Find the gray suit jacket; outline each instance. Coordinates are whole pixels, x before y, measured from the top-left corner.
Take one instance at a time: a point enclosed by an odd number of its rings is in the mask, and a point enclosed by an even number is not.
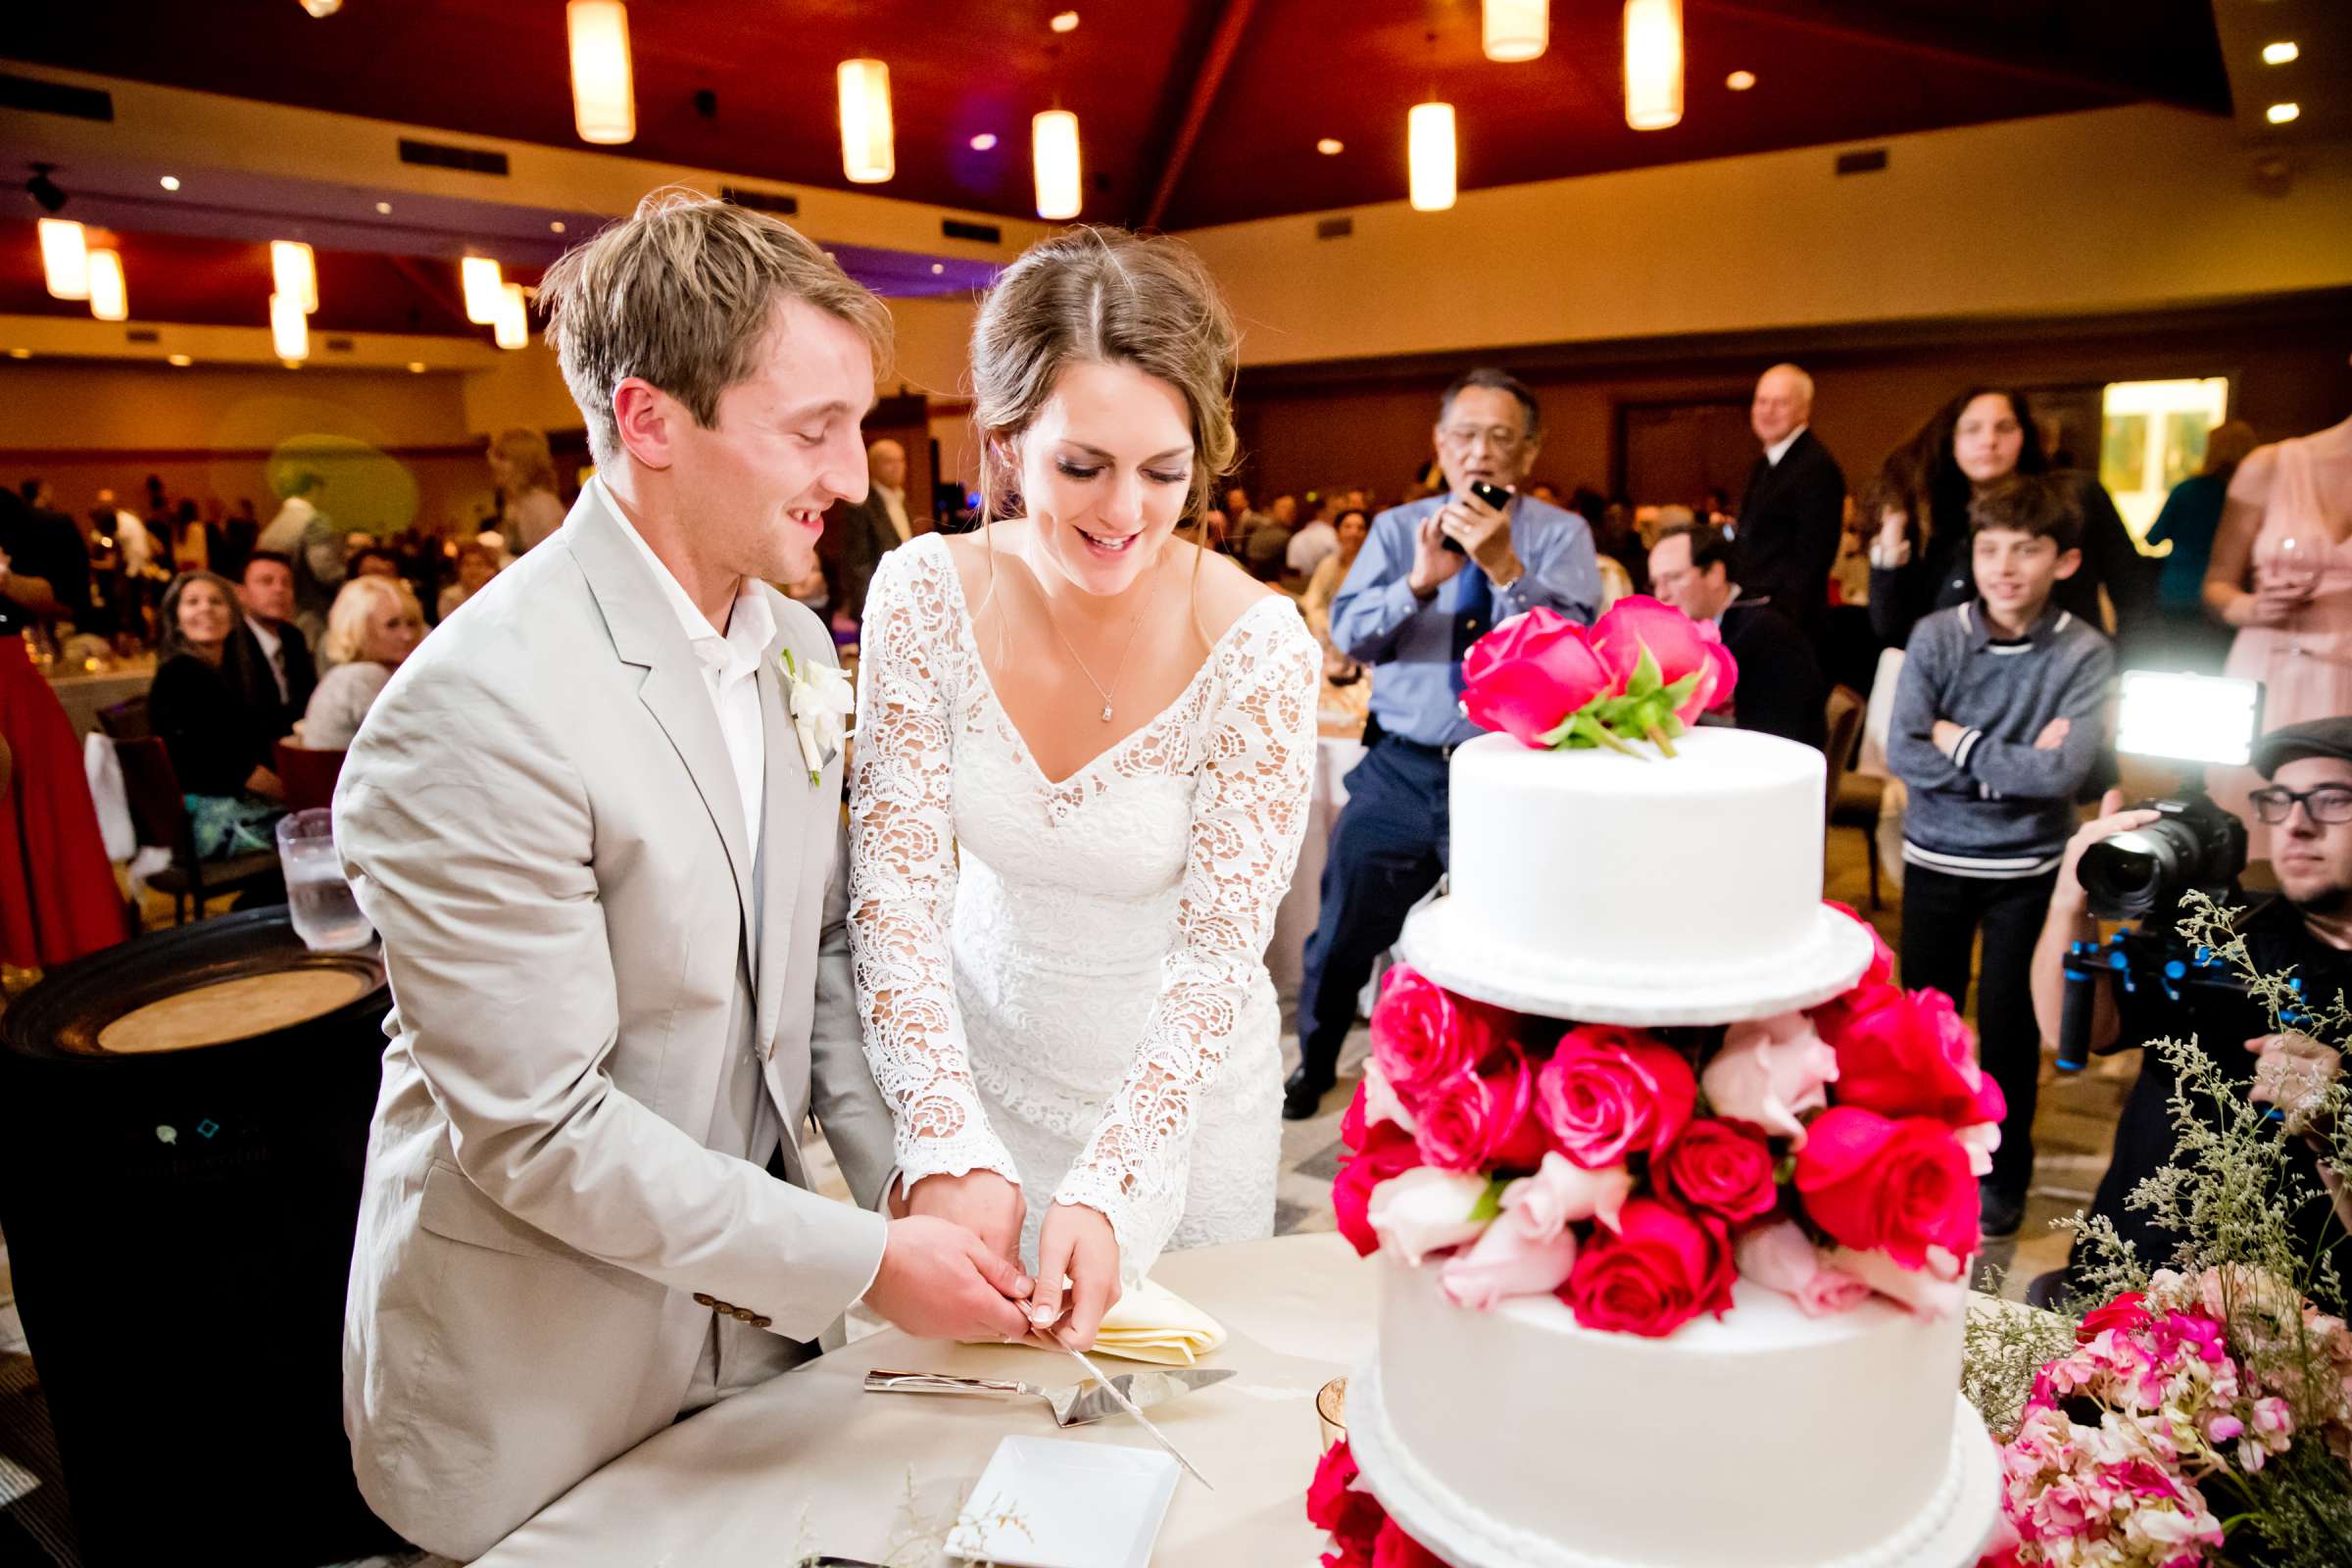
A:
[[[425,641],[380,697],[343,770],[334,805],[337,839],[362,906],[382,935],[394,1000],[347,1300],[344,1414],[362,1493],[384,1519],[419,1545],[463,1559],[479,1553],[592,1470],[675,1420],[713,1320],[710,1298],[791,1340],[816,1340],[868,1286],[884,1247],[885,1220],[806,1191],[795,1132],[815,1113],[858,1199],[875,1204],[891,1165],[892,1122],[863,1062],[848,962],[838,756],[811,786],[784,706],[776,655],[831,661],[832,640],[810,612],[775,595],[778,634],[758,675],[767,745],[763,843],[755,855],[714,709],[680,622],[599,485],[590,483],[564,526]],[[755,1051],[784,1128],[781,1182],[758,1164],[705,1147],[729,1053]],[[756,876],[763,903],[762,939],[751,950]]]

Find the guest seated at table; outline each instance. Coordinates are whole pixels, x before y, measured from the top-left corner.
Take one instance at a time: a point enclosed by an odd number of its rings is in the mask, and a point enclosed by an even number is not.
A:
[[[501,564],[497,553],[477,543],[461,548],[457,560],[457,580],[441,589],[437,607],[437,620],[446,620],[457,609],[482,590],[498,572]]]
[[[1740,728],[1782,736],[1821,750],[1826,748],[1826,683],[1809,638],[1768,596],[1747,597],[1736,575],[1735,543],[1724,530],[1695,521],[1666,529],[1650,552],[1649,574],[1657,597],[1698,621],[1714,621],[1738,666],[1738,680],[1728,709],[1713,710]]]
[[[238,620],[234,586],[210,571],[190,571],[172,580],[162,598],[158,669],[147,702],[151,731],[164,742],[195,824],[197,854],[206,858],[270,848],[269,824],[281,810],[282,785],[270,766],[273,740],[268,716],[251,709],[223,670],[226,650]]]
[[[1311,497],[1307,502],[1303,520],[1289,542],[1286,554],[1287,574],[1303,582],[1310,581],[1322,564],[1341,548],[1336,526],[1337,515],[1326,521],[1323,515],[1324,501]]]
[[[1368,715],[1369,687],[1363,665],[1333,644],[1330,634],[1330,608],[1368,536],[1371,522],[1366,508],[1350,507],[1341,511],[1336,520],[1337,549],[1317,565],[1301,600],[1301,612],[1324,651],[1322,707],[1325,711],[1350,712],[1359,722]]]
[[[222,672],[250,709],[265,717],[265,731],[271,740],[287,737],[307,708],[318,679],[312,649],[294,618],[295,605],[294,570],[291,559],[278,552],[255,551],[245,561],[237,592],[243,615],[223,658]]]
[[[305,747],[324,751],[348,750],[369,709],[401,662],[413,652],[425,633],[420,609],[410,586],[398,577],[356,575],[342,588],[331,610],[323,649],[333,667],[322,677],[311,699],[299,731]]]

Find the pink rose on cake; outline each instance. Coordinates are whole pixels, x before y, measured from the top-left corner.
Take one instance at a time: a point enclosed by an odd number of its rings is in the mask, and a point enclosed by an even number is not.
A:
[[[1632,1175],[1621,1166],[1602,1171],[1585,1171],[1554,1152],[1546,1152],[1537,1174],[1508,1183],[1499,1197],[1500,1214],[1469,1248],[1445,1262],[1440,1287],[1455,1306],[1487,1311],[1505,1298],[1553,1293],[1568,1278],[1580,1250],[1573,1224],[1591,1219],[1614,1230],[1633,1187]]]
[[[1365,1213],[1380,1249],[1416,1267],[1429,1255],[1473,1241],[1488,1227],[1491,1217],[1478,1215],[1489,1185],[1483,1177],[1420,1166],[1388,1179],[1372,1189]]]
[[[1458,1073],[1430,1087],[1423,1093],[1416,1134],[1424,1159],[1430,1165],[1453,1171],[1474,1172],[1499,1167],[1526,1168],[1538,1164],[1545,1150],[1544,1129],[1533,1114],[1534,1073],[1519,1048],[1507,1043],[1479,1069]]]
[[[1871,1296],[1871,1287],[1855,1275],[1838,1267],[1817,1249],[1795,1222],[1784,1220],[1748,1228],[1734,1241],[1734,1256],[1739,1275],[1756,1284],[1790,1297],[1806,1316],[1828,1316],[1849,1310]]]
[[[1589,1170],[1620,1164],[1634,1152],[1660,1158],[1693,1114],[1697,1086],[1690,1064],[1678,1052],[1636,1032],[1608,1026],[1585,1025],[1570,1031],[1536,1076],[1536,1111],[1554,1148]]]
[[[1930,990],[1904,992],[1888,988],[1859,1003],[1825,1034],[1838,1058],[1838,1103],[1874,1110],[1890,1117],[1933,1116],[1954,1127],[2000,1121],[2006,1109],[1999,1089],[1979,1067],[1975,1039],[1945,995]]]
[[[1686,725],[1731,697],[1737,680],[1738,667],[1713,622],[1697,622],[1680,611],[1646,595],[1631,595],[1618,600],[1594,624],[1591,637],[1601,660],[1621,689],[1634,688],[1644,653],[1654,665],[1658,680],[1673,699],[1673,713]],[[1678,693],[1676,687],[1689,680],[1688,688]]]
[[[1384,1522],[1375,1543],[1372,1558],[1372,1568],[1448,1568],[1444,1561],[1408,1536],[1392,1519]]]
[[[1860,1107],[1838,1105],[1815,1119],[1796,1163],[1795,1183],[1807,1213],[1818,1227],[1841,1245],[1859,1251],[1884,1251],[1905,1269],[1928,1268],[1932,1250],[1959,1258],[1974,1253],[1978,1245],[1978,1193],[1968,1154],[1944,1123],[1923,1115],[1895,1120]]]
[[[1930,1248],[1924,1267],[1907,1267],[1882,1250],[1861,1250],[1840,1247],[1829,1255],[1830,1266],[1863,1281],[1872,1291],[1918,1315],[1933,1318],[1945,1317],[1963,1308],[1967,1291],[1965,1260],[1939,1248]]]
[[[1537,608],[1507,620],[1472,645],[1464,657],[1461,707],[1466,717],[1487,729],[1505,731],[1530,748],[1544,749],[1553,743],[1545,737],[1572,716],[1614,690],[1612,676],[1591,645],[1589,629],[1548,609]]]
[[[1466,1070],[1487,1057],[1503,1039],[1499,1017],[1490,1008],[1453,997],[1405,964],[1390,969],[1369,1021],[1373,1051],[1388,1085],[1407,1108],[1417,1111],[1419,1098],[1433,1085]]]
[[[1579,1323],[1592,1329],[1662,1338],[1701,1312],[1721,1314],[1731,1306],[1735,1269],[1725,1225],[1712,1215],[1692,1215],[1653,1199],[1635,1199],[1625,1205],[1616,1234],[1595,1229],[1559,1293]]]
[[[1752,1132],[1711,1117],[1691,1121],[1651,1173],[1659,1188],[1690,1209],[1709,1212],[1736,1226],[1773,1210],[1779,1200],[1775,1155],[1763,1139]]]
[[[1338,1229],[1363,1257],[1377,1250],[1380,1243],[1368,1217],[1371,1197],[1381,1185],[1422,1163],[1416,1140],[1392,1122],[1378,1122],[1364,1131],[1362,1147],[1342,1165],[1334,1181],[1333,1200]]]
[[[1894,955],[1873,925],[1855,907],[1837,901],[1825,900],[1825,905],[1860,925],[1869,936],[1873,949],[1873,957],[1855,989],[1890,985],[1892,980]]]
[[[1387,1515],[1373,1494],[1356,1487],[1360,1471],[1345,1439],[1324,1451],[1307,1494],[1306,1512],[1310,1523],[1334,1537],[1338,1554],[1324,1558],[1326,1563],[1369,1564],[1374,1541]]]
[[[1817,1035],[1804,1013],[1792,1013],[1730,1026],[1719,1053],[1707,1063],[1700,1080],[1710,1106],[1718,1116],[1759,1127],[1769,1136],[1786,1137],[1801,1149],[1806,1134],[1800,1115],[1827,1107],[1827,1085],[1840,1076],[1837,1053]]]

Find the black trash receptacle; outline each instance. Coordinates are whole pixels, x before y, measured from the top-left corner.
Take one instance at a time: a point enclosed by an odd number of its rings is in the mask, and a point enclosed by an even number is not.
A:
[[[282,907],[202,921],[99,953],[50,973],[0,1017],[0,1208],[23,1324],[51,1413],[84,1561],[91,1568],[174,1561],[225,1548],[246,1564],[315,1565],[398,1544],[359,1497],[340,1419],[340,1348],[343,1307],[369,1121],[376,1096],[389,993],[377,954],[314,955],[301,946]]]

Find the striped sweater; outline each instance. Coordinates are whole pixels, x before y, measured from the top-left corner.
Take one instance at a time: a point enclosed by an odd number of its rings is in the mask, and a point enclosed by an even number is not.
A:
[[[1992,637],[1980,600],[1923,617],[1910,638],[1896,692],[1887,746],[1889,766],[1910,788],[1905,830],[1905,860],[1950,875],[2018,879],[2056,868],[2077,823],[2074,802],[2105,744],[2105,708],[2115,661],[2107,637],[2069,612],[2050,606],[2026,637],[2008,641]],[[2051,719],[2070,719],[2071,731],[2059,747],[2041,751],[2033,744]],[[1962,727],[1947,751],[1936,747],[1932,735],[1939,717]]]

